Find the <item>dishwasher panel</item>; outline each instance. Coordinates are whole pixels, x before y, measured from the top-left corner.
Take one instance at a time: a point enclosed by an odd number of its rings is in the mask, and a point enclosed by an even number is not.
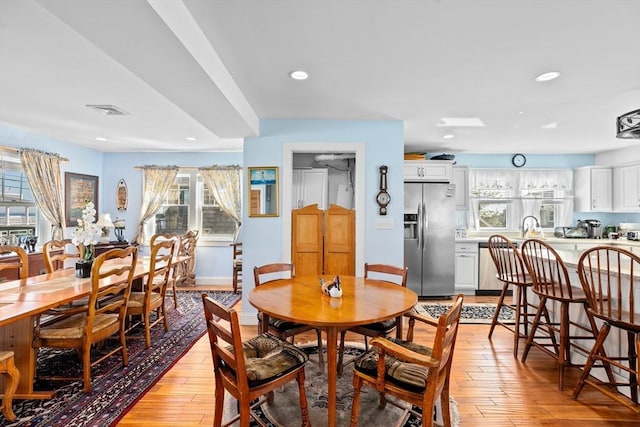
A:
[[[478,281],[478,290],[476,291],[476,295],[500,295],[503,286],[502,282],[498,280],[496,276],[497,272],[495,265],[489,251],[488,244],[487,242],[479,242],[479,259],[478,266],[479,270]]]

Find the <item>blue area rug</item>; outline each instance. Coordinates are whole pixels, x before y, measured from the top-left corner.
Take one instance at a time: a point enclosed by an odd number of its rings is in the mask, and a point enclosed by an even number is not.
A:
[[[127,339],[129,364],[124,368],[120,354],[110,357],[92,369],[92,393],[83,393],[82,381],[48,382],[38,382],[35,387],[42,390],[56,390],[56,396],[49,400],[14,400],[14,411],[18,419],[10,424],[0,417],[1,426],[66,426],[113,426],[139,398],[166,372],[179,360],[206,331],[201,296],[202,291],[178,291],[178,310],[174,309],[172,297],[166,300],[170,329],[166,334],[160,324],[152,329],[152,346],[147,350],[142,339]],[[64,375],[75,376],[81,374],[81,362],[75,350],[40,349],[38,360],[38,372],[42,375]],[[209,296],[229,307],[233,306],[242,295],[218,291],[205,291]],[[91,356],[98,358],[101,351],[108,350],[109,344],[102,349],[94,349]]]

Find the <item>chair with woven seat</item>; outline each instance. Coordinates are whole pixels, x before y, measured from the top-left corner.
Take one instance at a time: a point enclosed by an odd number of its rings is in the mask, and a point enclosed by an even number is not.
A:
[[[595,342],[597,331],[596,323],[587,310],[588,306],[588,300],[582,288],[572,286],[566,266],[559,254],[547,243],[538,239],[528,239],[522,245],[521,252],[532,281],[532,291],[539,297],[539,304],[525,346],[521,360],[525,363],[532,345],[556,359],[558,372],[558,390],[564,390],[565,367],[582,367],[583,363],[573,363],[571,355],[573,350],[588,355],[591,348],[586,346],[583,341]],[[570,305],[578,305],[583,308],[588,325],[585,325],[570,317]],[[550,320],[548,304],[554,304],[559,308],[560,320]],[[535,335],[541,330],[541,335]]]
[[[202,297],[209,340],[212,355],[215,379],[214,420],[213,425],[217,427],[222,426],[225,390],[237,400],[239,414],[223,425],[227,426],[240,420],[239,426],[248,426],[252,417],[260,421],[253,413],[253,409],[262,405],[266,400],[272,403],[274,390],[291,381],[297,380],[301,414],[304,426],[310,426],[305,389],[305,367],[308,357],[302,350],[270,334],[263,334],[243,342],[241,337],[240,326],[237,311],[228,309],[203,293]]]
[[[487,338],[491,339],[496,325],[501,325],[514,334],[513,356],[517,358],[520,339],[527,339],[531,320],[535,315],[536,305],[529,303],[527,294],[532,285],[532,281],[528,273],[521,255],[514,243],[506,237],[501,235],[491,235],[488,241],[489,251],[497,271],[496,277],[503,285]],[[501,321],[500,316],[503,308],[510,310],[515,313],[515,324],[513,325]],[[513,286],[516,294],[514,303],[504,302]]]
[[[19,371],[15,365],[14,360],[14,351],[0,351],[0,374],[4,374],[7,379],[6,381],[5,388],[2,400],[2,411],[4,418],[8,421],[14,421],[16,417],[13,411],[12,405],[13,397],[17,389],[20,375]]]
[[[259,333],[271,333],[283,340],[290,338],[293,345],[295,336],[306,332],[315,330],[317,337],[317,343],[320,371],[324,372],[324,360],[321,330],[308,325],[301,324],[268,316],[268,322],[264,322],[264,313],[258,313]],[[290,278],[294,278],[294,265],[289,263],[272,263],[253,267],[255,288],[276,279],[285,277]]]
[[[149,273],[144,281],[142,291],[131,291],[127,305],[127,317],[130,319],[135,316],[141,316],[144,327],[144,334],[145,344],[148,349],[151,345],[151,337],[150,332],[152,327],[162,322],[166,333],[169,329],[168,319],[166,311],[165,297],[172,267],[172,260],[175,253],[176,240],[155,240],[151,247]],[[135,328],[137,324],[131,324],[127,330],[127,334]],[[150,314],[155,311],[155,319],[151,321]],[[128,335],[130,338],[135,336]]]
[[[112,249],[96,257],[91,270],[91,291],[87,305],[73,307],[63,311],[54,319],[49,319],[46,323],[36,325],[34,332],[33,346],[36,350],[42,347],[55,348],[71,348],[78,349],[82,360],[82,378],[85,392],[91,391],[91,367],[117,352],[121,352],[124,366],[128,365],[128,357],[125,336],[125,323],[127,304],[138,256],[137,248],[131,247],[124,249]],[[119,346],[92,362],[90,357],[93,344],[104,341],[115,334],[119,335]],[[63,379],[74,380],[79,378],[53,377],[59,380]]]
[[[364,325],[359,325],[347,330],[364,336],[365,350],[368,350],[368,337],[384,337],[395,330],[397,339],[402,337],[403,315],[396,318]],[[406,287],[408,268],[384,264],[373,264],[365,263],[364,268],[364,278],[374,278],[392,282],[404,287]],[[343,358],[345,337],[347,331],[341,331],[338,366],[338,373],[341,375],[343,371]],[[373,277],[370,276],[373,272]]]
[[[77,249],[70,239],[65,239],[63,240],[52,240],[45,242],[42,248],[43,255],[45,266],[47,270],[47,273],[51,273],[59,269],[71,268],[73,266],[72,262],[81,258]],[[75,248],[75,251],[71,250],[71,248]]]
[[[3,260],[0,264],[0,280],[6,273],[6,271],[14,270],[18,270],[17,275],[19,279],[26,279],[29,275],[29,265],[27,252],[22,248],[18,246],[6,245],[0,245],[0,256],[14,256],[18,259],[9,261]],[[4,279],[8,279],[5,275]]]
[[[413,312],[405,315],[410,319],[406,339],[377,337],[371,340],[372,349],[356,360],[354,364],[354,376],[353,380],[354,392],[351,420],[351,426],[356,427],[358,423],[361,387],[365,384],[380,392],[380,407],[384,408],[387,402],[399,407],[405,411],[405,418],[396,425],[404,425],[410,413],[422,419],[422,426],[433,426],[435,405],[440,398],[444,426],[451,426],[449,386],[452,361],[464,296],[460,294],[455,299],[451,308],[437,319]],[[435,329],[433,341],[429,346],[413,342],[413,337],[416,321]],[[421,407],[421,413],[414,410],[413,406]],[[396,399],[387,399],[387,395],[392,396]]]
[[[618,402],[640,414],[640,407],[638,403],[638,377],[640,370],[638,363],[638,355],[640,351],[640,304],[638,304],[638,274],[640,270],[640,257],[620,247],[599,246],[585,251],[578,260],[578,275],[589,302],[587,310],[595,318],[603,322],[582,374],[574,390],[573,399],[578,398],[585,384],[589,385]],[[606,381],[592,375],[592,368],[606,368],[610,370],[614,365],[621,375],[629,375],[625,378]],[[611,348],[612,353],[610,357],[603,351],[609,337],[620,337],[623,343],[626,335],[626,355],[624,344],[617,348]],[[628,395],[622,393],[619,387],[629,387]]]
[[[170,274],[167,289],[171,288],[174,306],[177,310],[178,305],[177,290],[177,285],[181,280],[182,265],[173,265]],[[149,247],[153,247],[156,241],[167,240],[171,240],[175,242],[173,254],[175,256],[180,255],[182,239],[178,234],[170,233],[156,233],[151,237]]]

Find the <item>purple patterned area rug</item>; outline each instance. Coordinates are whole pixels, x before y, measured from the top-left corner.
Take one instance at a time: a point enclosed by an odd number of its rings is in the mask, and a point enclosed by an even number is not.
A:
[[[129,362],[127,367],[123,367],[120,353],[108,358],[92,369],[92,392],[83,393],[82,381],[37,382],[36,389],[48,390],[55,389],[57,394],[51,400],[14,400],[14,411],[17,417],[16,422],[8,423],[0,416],[0,426],[32,426],[105,426],[114,425],[141,396],[169,369],[179,360],[206,331],[200,291],[178,291],[179,309],[174,308],[172,298],[167,298],[170,331],[166,333],[160,324],[152,328],[152,347],[146,350],[143,339],[127,339]],[[75,350],[40,349],[38,360],[38,371],[40,375],[81,376],[81,362]],[[232,306],[241,298],[241,294],[224,291],[204,291],[211,297],[227,306]],[[102,348],[93,349],[92,356],[98,358],[111,344],[107,344]]]

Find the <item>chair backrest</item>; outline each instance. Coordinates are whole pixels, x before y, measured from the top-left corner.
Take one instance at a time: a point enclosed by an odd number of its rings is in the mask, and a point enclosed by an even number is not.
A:
[[[560,255],[547,243],[538,239],[529,239],[522,243],[521,252],[532,281],[532,290],[537,294],[555,299],[573,299],[573,291],[567,269]]]
[[[234,262],[243,260],[241,256],[243,252],[242,249],[242,243],[240,242],[235,242],[237,243],[232,243],[231,245],[233,249],[232,253]]]
[[[364,277],[367,278],[380,278],[380,280],[391,281],[404,287],[406,287],[408,268],[406,267],[400,267],[384,264],[373,264],[365,263],[364,268]],[[375,273],[372,277],[370,273]]]
[[[182,239],[180,235],[173,233],[156,233],[151,237],[149,247],[150,245],[150,251],[153,252],[153,248],[156,244],[161,242],[170,241],[174,242],[174,244],[170,251],[172,254],[172,256],[176,256],[180,255],[181,245]],[[171,270],[170,275],[173,279],[177,279],[179,273],[179,269],[174,265]],[[163,246],[158,250],[162,253],[163,252],[169,252],[169,248]]]
[[[640,274],[640,257],[620,247],[598,246],[587,250],[582,254],[578,262],[578,275],[585,293],[589,301],[589,310],[595,316],[621,327],[633,326],[637,330],[640,326],[640,300],[636,300],[635,295],[637,284],[637,278],[634,284],[634,275]]]
[[[497,277],[500,281],[510,283],[522,283],[529,280],[526,267],[521,255],[514,243],[506,237],[501,235],[491,235],[488,241],[488,248],[493,261],[496,267],[497,273]]]
[[[13,255],[17,257],[17,260],[5,260],[0,261],[0,275],[2,271],[18,269],[18,279],[25,279],[29,277],[28,262],[28,256],[25,250],[19,246],[5,245],[0,245],[0,255]]]
[[[272,263],[254,267],[254,277],[255,287],[273,280],[276,280],[282,278],[294,278],[294,265],[289,263]]]
[[[149,303],[152,292],[158,292],[164,298],[172,269],[172,261],[175,254],[176,240],[171,239],[169,240],[156,240],[151,246],[149,273],[147,276],[147,284],[145,288],[145,298]]]
[[[207,329],[213,361],[214,371],[221,375],[224,380],[238,389],[240,393],[248,393],[249,388],[244,356],[238,315],[235,310],[227,308],[204,294],[202,296]],[[237,358],[236,355],[243,355]]]
[[[437,329],[434,338],[431,357],[439,361],[438,365],[429,369],[427,376],[428,380],[425,392],[425,398],[430,399],[434,405],[436,399],[447,385],[448,385],[457,335],[464,297],[459,293],[448,311],[439,316]],[[433,381],[434,378],[438,380]]]
[[[63,269],[72,267],[71,261],[80,260],[80,255],[76,246],[72,243],[71,239],[66,239],[62,240],[51,240],[46,242],[43,246],[42,250],[46,269],[49,274],[59,269]],[[76,249],[72,253],[68,250],[72,248]],[[59,252],[55,254],[54,252]]]
[[[91,325],[98,314],[117,313],[122,320],[125,316],[138,256],[137,247],[129,247],[122,249],[112,249],[96,257],[93,263],[91,274],[91,283],[92,289],[87,306],[87,324]]]

